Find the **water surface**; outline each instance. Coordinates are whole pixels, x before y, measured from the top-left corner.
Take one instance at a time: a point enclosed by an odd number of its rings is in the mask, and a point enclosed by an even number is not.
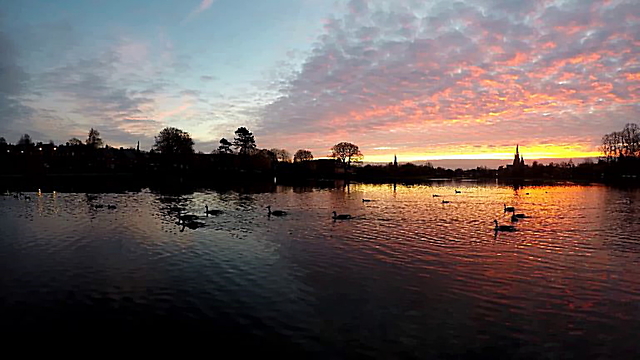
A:
[[[503,357],[508,358],[634,358],[640,353],[640,192],[599,186],[542,186],[517,189],[491,184],[444,182],[426,186],[356,185],[334,189],[276,187],[274,192],[202,191],[173,197],[148,191],[98,195],[95,199],[83,193],[29,193],[31,200],[0,197],[0,314],[4,331],[81,332],[100,327],[126,331],[202,331],[243,347],[318,358],[364,356],[387,358]],[[531,217],[518,221],[516,233],[494,233],[493,220],[510,225],[503,203]],[[178,225],[176,209],[200,216],[205,227],[193,230]],[[286,217],[267,217],[266,205],[289,212]],[[350,221],[332,221],[331,211],[356,216]],[[204,217],[204,206],[224,211],[221,215]]]

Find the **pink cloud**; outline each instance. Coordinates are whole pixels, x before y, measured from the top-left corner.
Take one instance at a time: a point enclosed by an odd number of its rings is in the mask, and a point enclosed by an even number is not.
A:
[[[182,23],[185,23],[191,20],[195,17],[197,16],[211,7],[215,1],[216,0],[202,0],[197,8],[195,9],[184,19]]]

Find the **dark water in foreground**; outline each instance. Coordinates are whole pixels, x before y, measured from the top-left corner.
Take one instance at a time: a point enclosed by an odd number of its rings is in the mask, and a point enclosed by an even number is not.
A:
[[[220,342],[239,343],[245,348],[312,357],[444,358],[457,357],[516,358],[637,358],[640,354],[640,191],[595,186],[567,186],[514,188],[470,183],[446,183],[438,185],[405,187],[354,185],[343,189],[277,188],[277,192],[253,194],[202,192],[172,198],[148,192],[98,195],[98,199],[88,199],[84,193],[30,193],[31,201],[0,196],[0,317],[3,331],[84,332],[99,328],[119,331],[172,332],[204,331]],[[203,216],[204,206],[224,211],[221,215],[200,218],[207,226],[194,230],[181,228],[171,207],[184,207],[189,213]],[[503,211],[503,202],[532,217],[519,221],[517,232],[494,234],[492,220],[510,223]],[[333,210],[358,216],[352,221],[332,221],[330,217]],[[266,205],[290,212],[287,217],[267,217]],[[95,204],[115,204],[117,209],[95,208]]]

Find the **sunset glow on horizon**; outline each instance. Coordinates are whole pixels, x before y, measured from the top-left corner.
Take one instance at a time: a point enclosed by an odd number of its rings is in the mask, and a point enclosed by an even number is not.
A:
[[[103,2],[26,0],[4,4],[0,11],[0,135],[12,143],[27,132],[37,141],[63,143],[74,137],[84,139],[90,127],[97,128],[109,145],[150,149],[158,132],[165,126],[177,127],[192,134],[198,151],[212,152],[221,137],[231,139],[236,128],[244,125],[254,133],[259,148],[310,149],[317,159],[329,155],[331,146],[344,140],[359,145],[366,162],[390,162],[396,154],[401,162],[444,159],[512,159],[516,144],[520,144],[525,161],[546,158],[574,158],[597,157],[602,136],[640,118],[640,4],[634,0],[463,0],[459,1],[373,0],[276,0],[267,2],[246,0],[138,1]]]

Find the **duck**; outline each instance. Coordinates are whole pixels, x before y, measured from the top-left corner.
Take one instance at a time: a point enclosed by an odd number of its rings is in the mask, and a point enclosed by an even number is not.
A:
[[[512,206],[507,207],[506,204],[502,204],[504,205],[504,212],[515,212],[515,208]]]
[[[287,212],[281,210],[277,210],[273,211],[272,212],[271,207],[270,205],[266,207],[268,210],[268,215],[279,216],[283,216],[287,215]]]
[[[509,225],[499,225],[497,220],[493,220],[495,225],[494,229],[497,233],[498,231],[511,232],[516,231],[516,230],[515,226]]]
[[[337,220],[346,220],[355,218],[352,215],[348,214],[337,214],[337,212],[335,211],[331,212],[333,213],[332,219]]]
[[[208,205],[205,205],[205,213],[207,216],[210,215],[218,215],[222,213],[222,211],[220,210],[215,209],[213,210],[209,210]]]

